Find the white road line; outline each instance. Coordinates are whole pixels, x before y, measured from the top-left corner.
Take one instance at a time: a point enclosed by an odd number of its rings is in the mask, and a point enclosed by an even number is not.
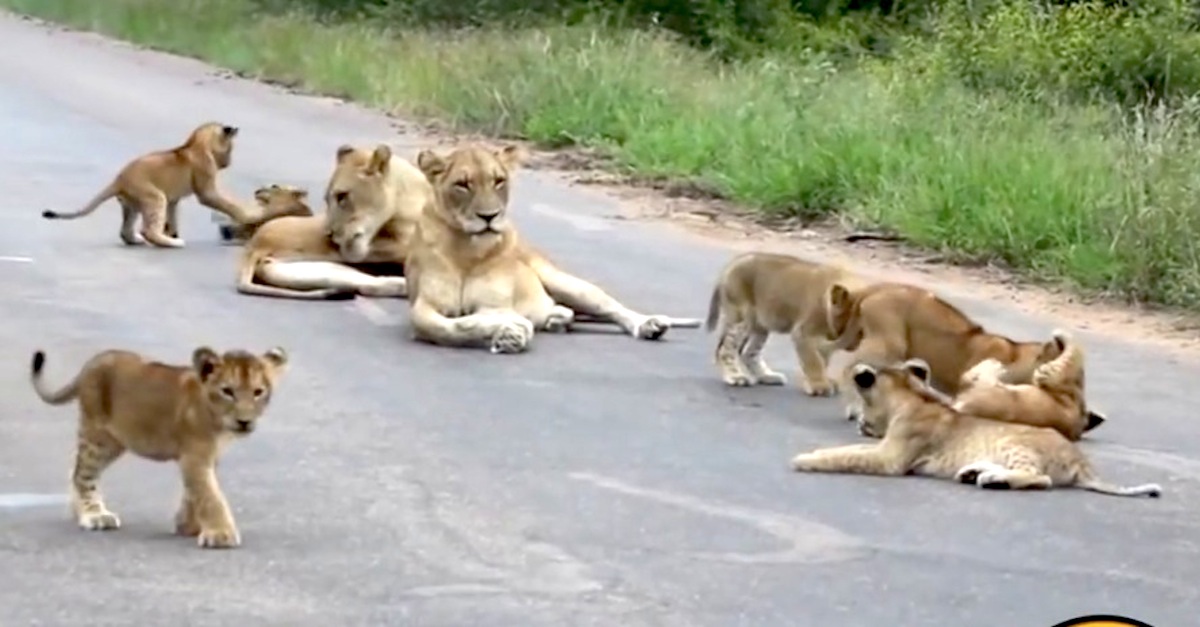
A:
[[[697,513],[746,524],[779,540],[786,547],[779,550],[758,552],[696,552],[691,555],[700,558],[749,564],[818,563],[852,560],[865,555],[870,551],[861,540],[833,527],[799,517],[707,500],[687,495],[629,485],[618,480],[585,472],[569,473],[570,478],[590,483],[600,488],[677,507]]]
[[[369,321],[378,326],[389,327],[398,326],[402,323],[397,317],[390,314],[382,307],[369,298],[360,296],[354,300],[350,306],[353,310],[367,318]]]
[[[57,506],[65,504],[69,502],[68,495],[64,494],[9,493],[0,493],[0,509],[10,509],[32,507]]]
[[[28,263],[32,263],[34,262],[33,258],[29,257],[15,256],[0,256],[0,262]]]

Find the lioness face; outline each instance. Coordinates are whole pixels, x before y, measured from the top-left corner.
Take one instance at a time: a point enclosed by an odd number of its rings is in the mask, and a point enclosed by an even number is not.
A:
[[[220,429],[242,437],[254,431],[258,420],[269,404],[274,384],[287,366],[287,356],[283,348],[275,347],[260,356],[241,350],[230,350],[219,356],[212,348],[200,347],[193,353],[193,365],[214,418],[220,421]]]
[[[425,174],[438,194],[444,218],[456,229],[469,236],[478,237],[500,235],[510,228],[508,209],[511,173],[525,156],[520,147],[509,145],[494,151],[475,145],[457,149],[443,157],[431,151],[423,151],[418,156],[418,166]]]
[[[904,389],[912,390],[930,388],[930,374],[928,365],[921,359],[912,359],[899,366],[876,367],[865,363],[856,364],[852,371],[852,380],[863,401],[863,409],[858,418],[858,427],[860,434],[870,437],[881,438],[886,435],[891,420],[897,409],[894,402],[900,396],[896,393]]]
[[[392,215],[392,191],[388,178],[392,153],[387,145],[379,145],[371,152],[346,146],[338,148],[336,167],[326,190],[325,200],[331,239],[339,247],[341,256],[350,262],[362,262],[368,255],[371,243]]]
[[[307,197],[307,191],[303,189],[285,185],[272,184],[255,190],[254,195],[257,202],[271,215],[276,217],[288,215],[299,216],[310,216],[314,214],[304,201]]]

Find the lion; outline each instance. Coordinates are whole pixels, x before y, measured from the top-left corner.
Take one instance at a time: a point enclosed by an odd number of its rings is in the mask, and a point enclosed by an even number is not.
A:
[[[989,489],[1048,489],[1058,486],[1073,486],[1109,495],[1159,497],[1162,490],[1156,483],[1121,488],[1100,479],[1082,450],[1054,429],[985,419],[955,410],[944,395],[931,387],[930,365],[920,359],[911,359],[899,365],[875,366],[862,362],[852,365],[852,381],[863,399],[867,425],[879,420],[887,424],[886,433],[879,442],[824,448],[795,456],[790,462],[794,471],[900,476],[911,474],[948,479]]]
[[[854,421],[861,412],[861,401],[855,393],[856,387],[847,381],[852,364],[858,362],[886,365],[914,358],[925,360],[931,367],[931,380],[935,388],[951,396],[957,394],[964,372],[985,359],[994,358],[1004,367],[999,378],[1006,383],[1029,383],[1035,369],[1059,356],[1061,348],[1056,341],[1015,341],[1005,336],[989,332],[956,307],[927,289],[903,283],[880,282],[853,291],[840,284],[832,285],[826,298],[832,307],[847,311],[846,343],[853,356],[839,377],[846,389],[846,418]]]
[[[279,217],[261,225],[244,246],[236,288],[242,294],[309,300],[342,300],[361,296],[406,298],[408,282],[404,276],[373,276],[353,266],[367,264],[396,264],[402,269],[418,215],[433,199],[433,190],[423,173],[409,161],[394,155],[388,145],[380,145],[372,149],[340,145],[335,154],[335,167],[325,193],[327,207],[325,216]],[[275,215],[303,202],[304,195],[286,185],[257,189],[256,195],[265,210]]]
[[[180,366],[151,361],[134,352],[116,349],[99,352],[87,361],[73,380],[58,390],[48,389],[42,378],[47,356],[40,350],[33,354],[31,373],[32,386],[43,402],[59,406],[78,399],[80,411],[75,458],[71,481],[71,504],[78,525],[85,530],[112,530],[121,527],[119,516],[107,508],[98,485],[101,474],[126,451],[153,461],[176,461],[183,475],[183,497],[175,518],[176,534],[196,537],[201,548],[226,548],[239,546],[242,541],[215,474],[219,457],[230,442],[250,435],[269,406],[276,386],[289,364],[285,349],[275,346],[259,356],[243,350],[230,350],[222,354],[204,345],[193,351],[191,366]]]
[[[699,328],[701,320],[642,314],[627,307],[595,285],[562,270],[523,240],[509,215],[509,196],[513,173],[526,155],[523,149],[513,144],[493,150],[473,143],[441,155],[429,149],[418,153],[417,165],[433,185],[435,202],[428,204],[421,215],[404,268],[408,281],[411,328],[415,339],[437,345],[465,347],[488,347],[492,353],[518,353],[527,350],[535,331],[564,332],[583,319],[617,325],[634,338],[659,339],[672,327]]]
[[[1010,384],[1002,381],[1004,366],[993,357],[981,361],[964,374],[959,393],[953,399],[952,407],[959,412],[1000,421],[1052,428],[1071,441],[1079,441],[1083,433],[1096,428],[1106,421],[1105,415],[1088,409],[1084,394],[1085,384],[1083,348],[1065,330],[1055,329],[1052,337],[1058,345],[1059,356],[1035,369],[1029,384]]]
[[[220,233],[223,240],[235,243],[244,243],[249,240],[263,223],[281,217],[293,216],[300,217],[309,217],[315,214],[306,202],[307,190],[288,185],[272,184],[258,189],[254,193],[255,199],[264,211],[259,218],[242,224],[221,225]]]
[[[837,385],[826,376],[827,363],[832,352],[845,348],[848,311],[834,306],[830,299],[830,287],[835,284],[856,290],[867,282],[842,266],[822,264],[788,255],[762,252],[749,252],[734,257],[720,272],[710,298],[706,327],[711,332],[721,320],[720,336],[714,354],[723,380],[729,386],[782,385],[788,381],[786,375],[772,370],[761,355],[770,333],[789,334],[801,368],[803,390],[810,396],[827,396],[836,393]]]
[[[262,216],[230,199],[218,187],[218,173],[230,166],[235,137],[239,134],[239,128],[216,122],[207,122],[194,129],[184,144],[170,149],[154,151],[136,158],[125,165],[111,182],[81,209],[72,213],[63,213],[47,209],[41,215],[48,219],[76,219],[90,214],[106,201],[116,196],[122,208],[121,240],[127,245],[139,245],[147,242],[163,248],[184,248],[185,242],[179,236],[177,215],[178,203],[193,194],[202,205],[225,214],[238,224],[253,222]],[[140,235],[134,229],[139,214],[142,220]]]

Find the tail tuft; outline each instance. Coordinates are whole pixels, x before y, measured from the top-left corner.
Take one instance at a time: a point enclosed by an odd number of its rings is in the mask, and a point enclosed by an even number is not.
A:
[[[48,209],[42,212],[42,217],[48,219],[55,219],[59,217],[59,214],[52,210]]]
[[[46,356],[44,352],[39,350],[34,353],[32,360],[32,375],[40,375],[45,366]]]

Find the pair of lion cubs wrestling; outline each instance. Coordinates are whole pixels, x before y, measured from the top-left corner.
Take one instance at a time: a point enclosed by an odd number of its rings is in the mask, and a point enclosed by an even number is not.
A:
[[[730,386],[783,385],[787,377],[769,368],[761,354],[770,333],[789,334],[800,363],[803,389],[811,396],[833,395],[839,388],[848,393],[847,418],[857,420],[861,434],[882,439],[879,443],[827,448],[796,456],[791,463],[796,471],[894,475],[917,474],[946,478],[987,488],[1022,489],[1072,485],[1107,494],[1160,496],[1161,488],[1156,483],[1123,488],[1101,481],[1074,442],[1106,420],[1086,405],[1082,347],[1065,332],[1056,330],[1049,342],[1019,342],[988,332],[955,307],[928,290],[900,283],[869,282],[843,268],[772,253],[747,253],[736,257],[723,268],[711,296],[706,326],[711,331],[721,322],[715,357],[723,380]],[[855,354],[835,384],[826,377],[827,360],[838,349]]]

